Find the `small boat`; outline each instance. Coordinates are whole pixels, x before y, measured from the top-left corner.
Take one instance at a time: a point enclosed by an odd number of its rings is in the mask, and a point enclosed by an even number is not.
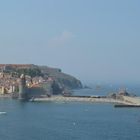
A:
[[[7,112],[0,111],[0,115],[8,114],[7,113]]]
[[[135,105],[131,104],[133,105],[127,104],[116,104],[113,106],[117,108],[120,107],[140,107],[140,105],[137,105],[133,104]]]

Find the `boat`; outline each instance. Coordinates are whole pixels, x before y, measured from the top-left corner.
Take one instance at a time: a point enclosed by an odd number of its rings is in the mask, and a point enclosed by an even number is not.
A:
[[[7,112],[0,111],[0,115],[8,114],[7,113]]]
[[[118,107],[140,107],[140,105],[131,104],[133,105],[127,104],[116,104],[113,106],[117,108]]]

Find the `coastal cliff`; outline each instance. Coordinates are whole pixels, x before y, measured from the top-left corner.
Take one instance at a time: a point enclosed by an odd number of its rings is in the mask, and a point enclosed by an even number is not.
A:
[[[46,66],[38,66],[41,71],[42,72],[44,76],[52,77],[57,84],[68,89],[75,89],[82,88],[82,84],[81,81],[74,77],[70,75],[63,73],[61,69],[48,67]]]

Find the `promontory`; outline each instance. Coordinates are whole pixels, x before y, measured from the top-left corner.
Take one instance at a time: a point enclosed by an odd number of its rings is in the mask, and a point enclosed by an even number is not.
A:
[[[11,95],[15,97],[18,96],[18,93],[24,89],[20,87],[21,81],[20,83],[21,76],[24,77],[25,81],[25,85],[24,90],[25,88],[27,93],[28,91],[28,96],[32,97],[33,96],[48,96],[60,94],[69,94],[69,91],[72,89],[77,89],[82,88],[82,83],[76,78],[67,74],[63,73],[61,69],[57,68],[53,68],[46,66],[42,66],[31,64],[0,64],[0,92],[1,96],[4,95]]]

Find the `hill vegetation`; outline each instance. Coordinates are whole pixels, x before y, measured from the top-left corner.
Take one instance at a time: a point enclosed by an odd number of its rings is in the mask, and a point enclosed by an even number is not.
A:
[[[58,83],[61,87],[62,86],[69,89],[73,89],[82,88],[82,83],[76,78],[70,75],[66,74],[61,71],[61,69],[56,68],[52,68],[45,66],[39,66],[39,68],[44,76],[48,76],[53,78],[57,84]]]
[[[76,78],[70,75],[66,74],[61,71],[61,69],[48,67],[49,66],[41,66],[30,64],[32,65],[27,64],[29,65],[20,65],[9,64],[11,65],[6,65],[5,72],[12,73],[18,73],[19,75],[23,74],[31,76],[32,78],[37,77],[43,77],[45,79],[49,78],[53,79],[54,83],[55,81],[55,86],[57,87],[56,89],[60,88],[63,89],[61,88],[69,89],[73,89],[82,88],[82,83]]]

